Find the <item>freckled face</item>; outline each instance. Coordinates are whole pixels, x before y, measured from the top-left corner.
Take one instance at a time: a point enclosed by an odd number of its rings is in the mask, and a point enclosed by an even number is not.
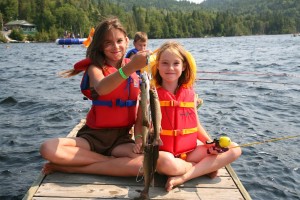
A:
[[[107,32],[107,33],[104,41],[103,50],[106,57],[106,62],[111,65],[114,66],[114,64],[118,62],[123,56],[126,52],[127,47],[128,43],[128,39],[123,32],[117,29],[112,29]]]
[[[158,68],[160,76],[162,77],[163,83],[178,83],[178,80],[185,68],[183,65],[183,61],[175,54],[169,51],[164,51],[161,55],[160,59],[158,63]]]

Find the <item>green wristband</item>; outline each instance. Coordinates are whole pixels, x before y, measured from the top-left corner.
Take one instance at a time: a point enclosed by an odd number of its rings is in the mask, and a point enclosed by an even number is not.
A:
[[[135,139],[142,138],[142,136],[143,135],[139,134],[135,136]]]
[[[118,72],[119,70],[119,73],[123,79],[127,79],[129,77],[125,75],[122,69],[123,68],[119,68]]]

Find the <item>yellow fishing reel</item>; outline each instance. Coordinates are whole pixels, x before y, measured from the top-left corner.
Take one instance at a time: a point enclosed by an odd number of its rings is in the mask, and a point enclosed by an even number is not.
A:
[[[215,144],[215,147],[214,145],[213,150],[217,151],[219,153],[223,153],[229,150],[229,147],[231,143],[231,139],[229,137],[225,136],[221,136],[219,139],[215,139],[211,142],[205,142],[208,144]],[[208,154],[210,154],[209,148],[207,151]]]
[[[231,139],[228,137],[226,136],[222,136],[220,137],[218,142],[220,147],[223,148],[228,148],[229,147],[231,143]]]

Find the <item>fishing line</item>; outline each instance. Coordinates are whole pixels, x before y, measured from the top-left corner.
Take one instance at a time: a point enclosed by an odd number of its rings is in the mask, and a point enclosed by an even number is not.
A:
[[[256,145],[261,144],[272,142],[283,140],[291,139],[295,138],[300,137],[300,135],[296,135],[292,136],[289,136],[285,137],[275,138],[267,140],[255,142],[242,144],[237,146],[231,147],[229,147],[230,149],[240,147],[245,147],[252,146]]]
[[[279,83],[268,81],[264,81],[252,80],[248,80],[232,79],[226,79],[210,78],[197,78],[196,81],[198,80],[205,81],[216,81],[233,82],[243,82],[254,83],[252,84],[257,83],[263,83],[270,84],[285,85],[289,85],[300,86],[300,84],[292,83]]]
[[[139,178],[139,173],[143,172],[143,167],[142,165],[139,169],[138,173],[136,177],[136,182],[139,182],[143,180],[144,179],[142,174],[141,178]]]
[[[249,72],[245,72],[235,71],[237,72],[231,71],[222,72],[218,71],[197,71],[197,73],[201,73],[214,74],[232,74],[243,75],[247,75],[264,76],[272,76],[289,77],[293,77],[300,78],[300,76],[295,75],[291,74],[281,73],[282,74],[270,73],[263,73]]]

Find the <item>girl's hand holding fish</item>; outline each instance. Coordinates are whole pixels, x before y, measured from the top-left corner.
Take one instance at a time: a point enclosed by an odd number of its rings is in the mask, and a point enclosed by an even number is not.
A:
[[[144,50],[146,51],[141,51],[137,52],[133,58],[132,58],[130,63],[133,63],[133,67],[135,67],[135,70],[139,70],[145,67],[148,63],[147,64],[150,55],[151,53],[151,51],[149,50]]]
[[[143,153],[142,150],[142,139],[140,136],[139,138],[135,138],[135,144],[133,148],[133,152],[137,154],[139,154]]]

